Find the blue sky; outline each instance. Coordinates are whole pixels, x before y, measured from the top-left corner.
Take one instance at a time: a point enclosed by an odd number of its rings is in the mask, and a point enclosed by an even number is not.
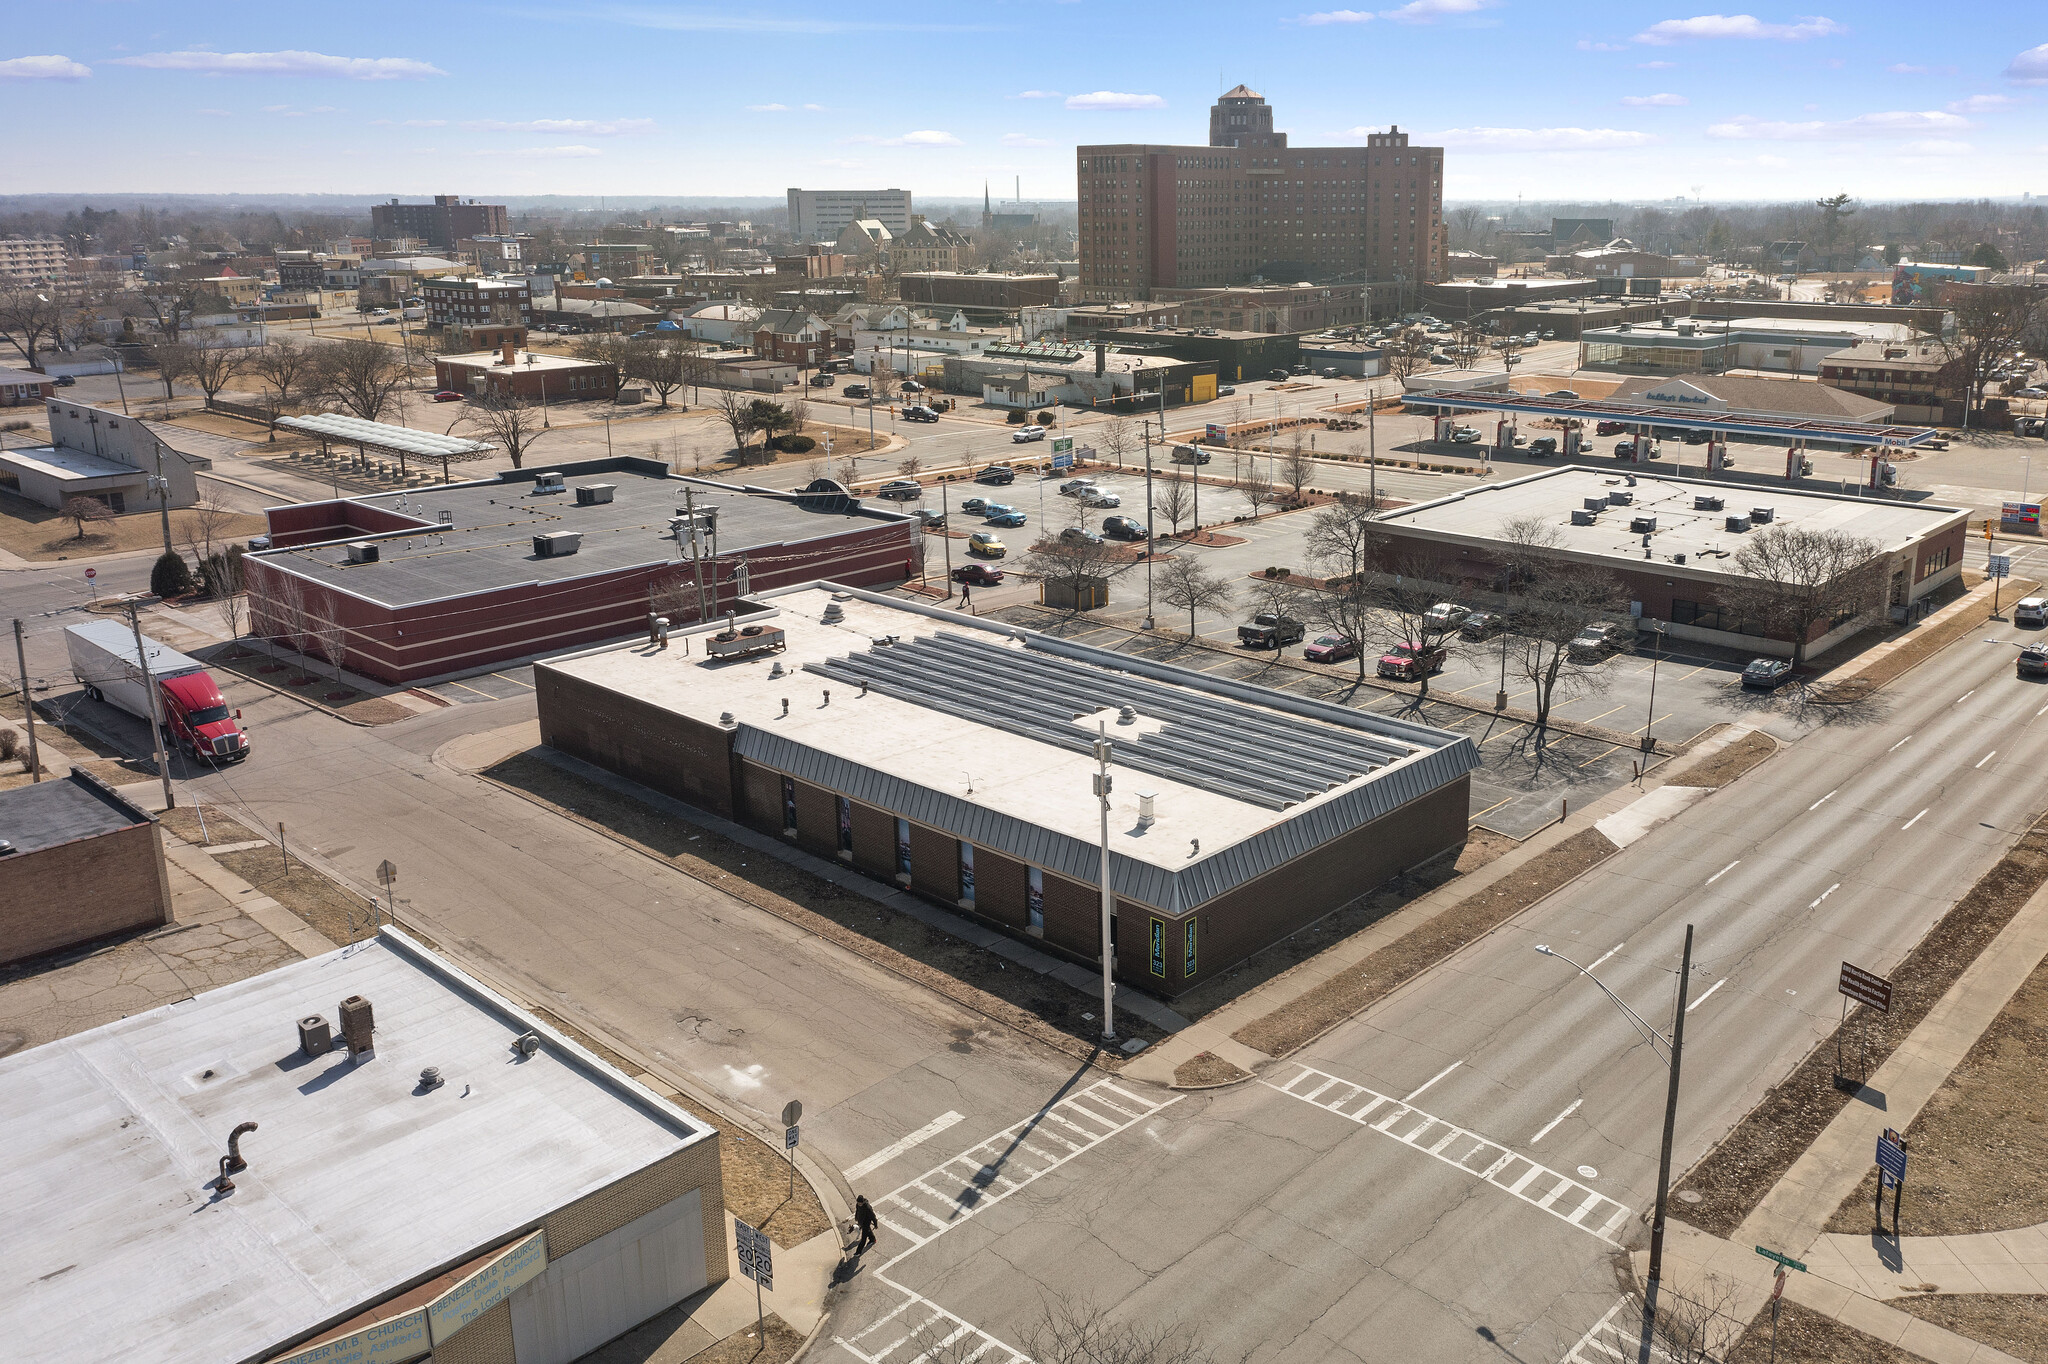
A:
[[[1883,0],[1713,13],[1686,2],[1568,4],[1535,0],[1422,0],[1382,10],[1118,0],[993,0],[950,6],[631,0],[325,6],[149,0],[72,0],[17,9],[0,42],[0,108],[15,136],[3,184],[10,191],[777,195],[787,186],[905,187],[929,196],[977,195],[985,178],[1003,194],[1021,174],[1026,197],[1071,198],[1076,143],[1205,141],[1207,105],[1240,80],[1265,94],[1298,144],[1350,143],[1392,123],[1447,147],[1447,198],[1808,198],[1842,189],[1867,199],[2048,193],[2048,4],[1995,0],[1954,11]]]

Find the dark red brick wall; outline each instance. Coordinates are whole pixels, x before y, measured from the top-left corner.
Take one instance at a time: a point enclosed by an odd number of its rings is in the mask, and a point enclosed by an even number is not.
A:
[[[541,665],[535,665],[534,680],[543,743],[683,801],[730,819],[735,816],[729,734],[720,728],[690,720]]]
[[[956,903],[959,898],[958,840],[914,823],[910,827],[912,858],[912,886],[917,892],[949,904]]]
[[[1028,867],[1022,862],[983,847],[975,849],[976,890],[975,912],[993,921],[1021,931],[1028,927]]]
[[[1100,934],[1100,893],[1093,885],[1072,880],[1047,872],[1043,876],[1044,937],[1047,942],[1091,959],[1097,957]]]
[[[815,854],[825,857],[836,857],[838,849],[837,830],[837,805],[835,792],[798,780],[796,787],[798,843]]]
[[[765,834],[780,835],[784,828],[780,774],[742,758],[738,763],[741,784],[739,822]]]
[[[851,810],[855,863],[870,872],[886,878],[893,877],[895,869],[895,817],[890,813],[855,801]]]

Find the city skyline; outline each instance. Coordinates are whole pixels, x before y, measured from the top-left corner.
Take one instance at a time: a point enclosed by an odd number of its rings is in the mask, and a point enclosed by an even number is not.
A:
[[[1269,97],[1296,142],[1354,146],[1392,124],[1446,150],[1446,199],[1799,199],[1839,190],[1878,200],[2048,193],[2048,145],[2037,116],[2048,91],[2048,28],[2014,4],[1991,6],[1968,27],[1926,27],[1922,13],[1888,1],[1825,14],[1698,14],[1695,6],[1578,5],[1567,19],[1518,0],[1425,0],[1377,11],[1274,4],[1211,10],[1211,19],[1164,28],[1132,10],[1007,0],[958,23],[846,19],[818,6],[726,15],[674,4],[454,13],[365,9],[358,39],[302,13],[179,6],[55,7],[23,16],[0,51],[0,102],[30,136],[9,177],[18,192],[466,193],[778,197],[789,185],[896,184],[937,199],[1008,193],[1021,176],[1025,199],[1072,199],[1077,145],[1200,141],[1208,104],[1240,80]],[[915,61],[917,80],[902,93],[842,95],[848,72],[871,72],[894,57]],[[1016,57],[1078,26],[1090,40],[1043,63]],[[998,75],[973,53],[1002,52]]]

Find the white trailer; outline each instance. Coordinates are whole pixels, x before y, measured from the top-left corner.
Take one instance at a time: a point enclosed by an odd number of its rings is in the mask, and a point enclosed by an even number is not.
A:
[[[101,700],[148,722],[152,717],[150,700],[144,688],[141,661],[136,649],[135,632],[125,621],[106,619],[66,627],[67,650],[73,673],[92,699]],[[206,670],[202,663],[143,636],[150,674],[158,684],[176,677]]]

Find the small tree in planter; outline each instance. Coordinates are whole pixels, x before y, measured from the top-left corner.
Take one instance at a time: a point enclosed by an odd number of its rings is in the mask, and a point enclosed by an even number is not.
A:
[[[163,600],[190,594],[194,587],[191,571],[183,556],[174,551],[165,551],[156,561],[151,571],[150,588],[152,593]]]

